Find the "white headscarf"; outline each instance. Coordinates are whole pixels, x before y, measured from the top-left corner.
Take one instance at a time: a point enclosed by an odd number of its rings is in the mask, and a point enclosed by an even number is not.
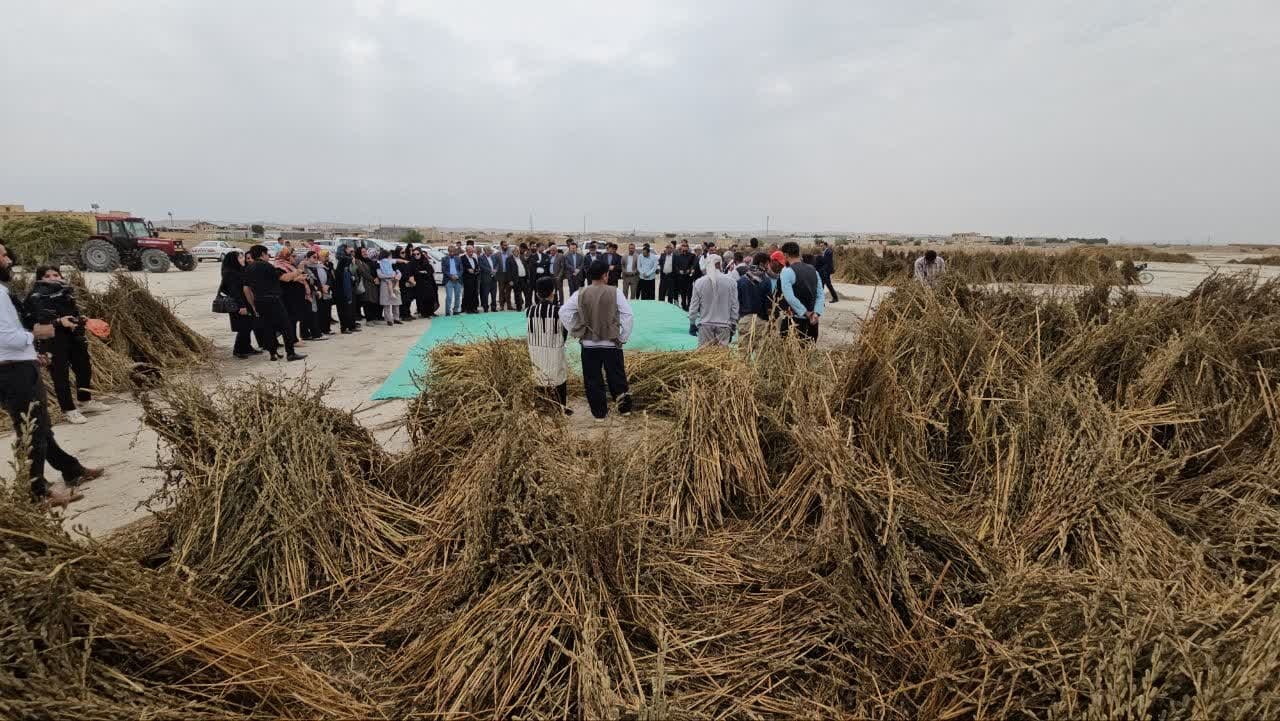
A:
[[[713,283],[718,277],[722,275],[721,268],[721,257],[711,253],[706,259],[706,267],[705,271],[707,276]]]

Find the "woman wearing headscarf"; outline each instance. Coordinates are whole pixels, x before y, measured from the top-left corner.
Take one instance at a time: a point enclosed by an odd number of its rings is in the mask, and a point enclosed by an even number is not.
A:
[[[415,293],[418,315],[423,318],[434,317],[439,307],[439,302],[437,286],[435,280],[435,268],[428,253],[420,247],[414,250],[417,263],[415,269],[416,280]]]
[[[357,312],[362,311],[366,321],[371,323],[377,320],[381,309],[379,303],[379,290],[375,275],[376,263],[369,258],[367,248],[361,247],[356,249],[356,256],[352,264],[352,270],[355,284],[358,288],[353,297],[353,310]]]
[[[286,247],[280,250],[271,262],[277,273],[282,291],[282,298],[287,316],[286,333],[295,346],[300,346],[298,330],[299,324],[303,324],[304,334],[309,337],[309,330],[305,323],[310,307],[310,289],[306,279],[305,271],[298,269],[293,262],[292,250]]]
[[[401,262],[397,262],[396,268],[400,274],[399,289],[401,301],[398,310],[400,321],[410,321],[415,319],[412,313],[412,305],[416,292],[416,286],[417,280],[416,271],[418,263],[417,255],[410,246],[398,250],[398,256]]]
[[[401,323],[398,317],[398,307],[400,303],[398,286],[401,276],[395,267],[395,262],[389,251],[383,250],[378,263],[377,276],[379,283],[379,301],[382,308],[382,316],[388,326]]]
[[[564,415],[572,415],[572,410],[567,407],[567,360],[565,346],[568,334],[559,317],[561,305],[555,301],[556,280],[545,276],[537,280],[535,288],[536,301],[526,309],[528,350],[534,369],[535,383],[545,389],[559,405]]]
[[[331,310],[333,294],[333,284],[332,267],[326,263],[327,251],[323,250],[317,252],[307,252],[305,267],[312,291],[311,316],[311,332],[317,339],[332,334],[331,325]]]
[[[349,246],[339,245],[336,250],[337,263],[335,269],[335,283],[333,287],[334,303],[336,307],[339,321],[340,333],[344,334],[359,331],[361,326],[356,321],[354,297],[357,286],[353,271],[353,260]]]
[[[250,341],[251,332],[256,331],[256,321],[244,294],[245,281],[244,277],[245,259],[239,251],[232,251],[224,254],[221,270],[221,283],[217,292],[236,301],[239,310],[229,315],[231,329],[235,334],[233,349],[234,358],[247,359],[252,355],[264,352],[254,348]],[[258,345],[263,346],[270,345],[263,342],[259,331]]]

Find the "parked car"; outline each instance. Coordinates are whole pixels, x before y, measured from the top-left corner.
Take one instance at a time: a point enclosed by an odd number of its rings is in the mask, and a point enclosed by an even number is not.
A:
[[[198,244],[192,248],[190,252],[197,262],[208,260],[213,260],[221,262],[226,254],[237,249],[235,245],[226,241],[205,241]]]

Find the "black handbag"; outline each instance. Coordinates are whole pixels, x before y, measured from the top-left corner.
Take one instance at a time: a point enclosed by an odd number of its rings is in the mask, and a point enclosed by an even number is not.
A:
[[[233,314],[238,313],[240,308],[238,302],[233,298],[223,293],[219,293],[212,302],[212,313]]]

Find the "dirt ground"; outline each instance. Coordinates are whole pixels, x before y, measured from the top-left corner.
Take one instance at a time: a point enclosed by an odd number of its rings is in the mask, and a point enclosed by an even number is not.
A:
[[[399,364],[408,350],[429,326],[430,320],[420,320],[393,327],[367,327],[364,332],[304,344],[305,362],[270,362],[263,356],[241,361],[230,356],[232,337],[225,316],[211,314],[209,305],[219,283],[217,264],[205,263],[193,272],[144,276],[153,293],[174,303],[177,314],[195,330],[211,338],[217,344],[212,369],[199,373],[201,383],[216,384],[257,376],[284,383],[305,373],[312,381],[332,383],[326,398],[330,405],[352,411],[390,451],[402,449],[409,443],[403,424],[405,400],[369,401],[371,394]],[[112,410],[93,416],[83,425],[60,424],[54,428],[59,443],[86,464],[106,466],[107,475],[84,488],[85,499],[71,506],[63,524],[99,536],[148,515],[144,504],[159,484],[157,436],[140,423],[140,406],[128,396],[104,399]],[[836,283],[842,301],[829,306],[822,325],[822,344],[837,344],[853,340],[862,321],[892,289],[886,286],[861,286]],[[1238,272],[1254,266],[1220,265],[1239,254],[1208,251],[1200,264],[1151,264],[1156,282],[1140,291],[1151,294],[1186,294],[1216,267],[1227,272]],[[582,398],[571,399],[575,414],[570,425],[586,436],[625,434],[646,421],[642,413],[597,424],[591,417]],[[107,275],[89,275],[90,284],[106,283]],[[1280,267],[1261,269],[1266,278],[1280,274]],[[6,434],[0,440],[8,446],[12,435]],[[1065,289],[1042,287],[1045,292]]]

